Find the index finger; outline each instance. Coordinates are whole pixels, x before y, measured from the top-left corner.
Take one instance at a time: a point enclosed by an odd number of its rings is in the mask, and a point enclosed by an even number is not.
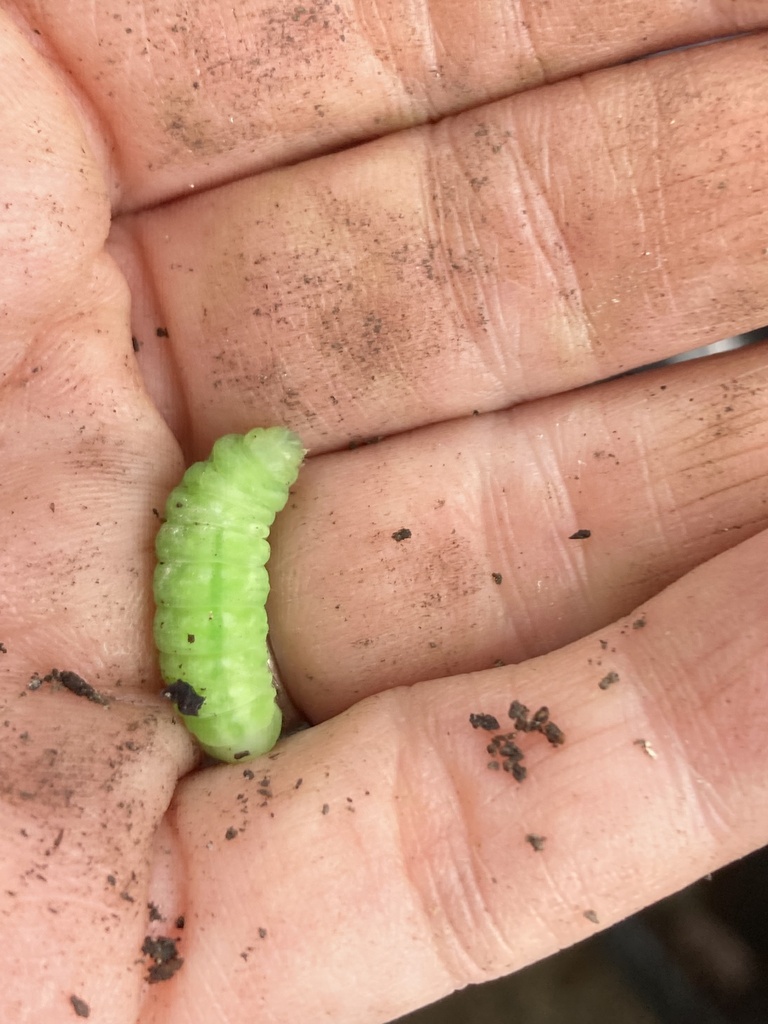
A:
[[[205,0],[178,11],[166,4],[139,5],[127,0],[82,19],[79,4],[49,0],[17,0],[15,7],[26,16],[32,39],[60,62],[76,85],[95,126],[106,125],[114,171],[114,196],[121,209],[134,209],[349,145],[454,113],[522,90],[657,51],[766,26],[765,7],[757,0],[740,0],[723,5],[688,0],[672,5],[656,0],[626,5],[596,0],[570,0],[555,6],[437,0],[417,6],[402,0],[374,4],[323,0],[307,4]]]
[[[258,177],[116,223],[112,238],[115,253],[136,283],[133,317],[147,379],[188,454],[201,457],[220,434],[274,421],[291,426],[313,452],[442,420],[500,408],[581,385],[765,323],[768,265],[763,256],[768,218],[763,196],[768,184],[768,87],[765,72],[766,36],[755,36],[624,66],[537,90],[335,155]]]

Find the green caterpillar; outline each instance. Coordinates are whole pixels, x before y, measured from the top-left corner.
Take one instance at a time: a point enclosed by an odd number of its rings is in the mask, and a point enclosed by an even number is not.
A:
[[[175,702],[184,722],[207,753],[221,761],[236,762],[269,752],[280,734],[282,719],[268,662],[266,600],[270,588],[266,565],[270,552],[268,531],[297,477],[305,452],[299,438],[283,427],[257,428],[244,435],[227,435],[215,442],[209,460],[191,465],[166,502],[165,521],[157,534],[154,593],[157,609],[153,628],[166,695]]]

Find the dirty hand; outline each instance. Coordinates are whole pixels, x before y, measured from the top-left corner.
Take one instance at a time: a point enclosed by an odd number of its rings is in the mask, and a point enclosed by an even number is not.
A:
[[[768,358],[761,347],[630,377],[606,378],[768,321],[768,95],[765,34],[631,62],[654,51],[768,26],[763,4],[615,6],[608,33],[603,2],[546,6],[435,3],[416,17],[407,5],[109,4],[6,0],[1,18],[0,426],[3,448],[0,564],[2,1021],[174,1024],[212,1020],[384,1022],[467,983],[500,976],[575,941],[765,843],[767,602]],[[205,456],[216,436],[276,422],[296,430],[312,454],[277,528],[270,618],[276,657],[293,704],[312,725],[249,766],[201,768],[194,745],[163,700],[151,636],[153,543],[164,498],[188,461]],[[94,690],[74,693],[47,675],[53,667],[80,675]],[[524,726],[543,705],[560,733]]]

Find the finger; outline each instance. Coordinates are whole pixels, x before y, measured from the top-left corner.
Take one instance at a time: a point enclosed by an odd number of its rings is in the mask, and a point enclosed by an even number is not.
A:
[[[147,1024],[187,1021],[191,1007],[234,1019],[254,1012],[275,1022],[325,1016],[339,1023],[386,1021],[460,986],[502,975],[579,940],[765,843],[764,780],[768,764],[764,678],[768,576],[768,535],[762,534],[694,571],[626,618],[557,652],[527,664],[405,688],[370,698],[333,721],[283,742],[249,779],[238,768],[207,771],[184,782],[172,813],[179,843],[167,856],[189,872],[182,886],[186,909],[184,991],[177,989],[172,1002],[147,1008]],[[494,713],[508,730],[507,706],[515,698],[534,708],[545,704],[566,735],[563,746],[551,746],[540,733],[518,734],[529,774],[523,783],[489,767],[488,732],[471,729],[470,712]],[[618,680],[605,690],[598,683],[610,671]],[[166,899],[165,885],[152,898]]]
[[[442,122],[275,174],[264,175],[124,222],[113,234],[114,252],[140,285],[134,328],[155,368],[160,359],[186,399],[191,418],[171,421],[190,454],[200,458],[219,434],[260,423],[285,422],[315,451],[448,418],[494,409],[573,387],[757,326],[768,320],[768,262],[763,257],[768,220],[763,194],[768,185],[768,87],[764,63],[766,37],[758,36],[636,63],[526,94]]]
[[[127,206],[145,205],[313,155],[464,109],[538,84],[674,46],[766,26],[765,8],[753,0],[704,7],[693,0],[673,8],[659,0],[648,0],[624,9],[613,5],[608,20],[601,0],[560,4],[555,18],[547,7],[471,3],[461,6],[442,0],[416,7],[400,0],[379,4],[276,5],[267,2],[201,3],[180,14],[160,3],[137,11],[130,2],[115,6],[102,18],[82,19],[77,2],[19,0],[18,6],[45,45],[74,80],[94,115],[113,137],[117,185]]]
[[[272,641],[284,684],[310,721],[325,719],[377,690],[523,660],[553,650],[616,619],[698,564],[767,526],[765,481],[768,477],[768,429],[764,414],[768,383],[768,354],[763,346],[614,381],[496,414],[436,426],[355,450],[318,457],[303,470],[294,496],[276,524],[271,569],[273,588],[269,608]]]

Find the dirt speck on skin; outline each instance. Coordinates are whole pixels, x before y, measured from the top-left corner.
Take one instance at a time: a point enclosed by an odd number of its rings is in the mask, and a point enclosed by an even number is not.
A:
[[[554,722],[547,722],[543,727],[541,731],[550,744],[554,746],[559,746],[565,744],[565,735],[559,727]]]
[[[237,828],[230,826],[225,833],[225,839],[232,840],[237,837],[239,833]]]
[[[54,668],[40,680],[38,673],[34,673],[28,684],[28,689],[33,690],[39,689],[43,682],[48,682],[63,687],[78,697],[82,697],[94,703],[107,707],[110,703],[109,698],[103,695],[77,673],[69,670],[59,670]]]
[[[488,731],[494,731],[499,730],[500,726],[497,718],[493,715],[481,713],[471,713],[469,717],[470,724],[476,729],[479,728]]]
[[[593,909],[589,909],[583,912],[583,917],[595,925],[599,925],[599,919],[597,913]]]
[[[608,690],[613,685],[619,682],[620,678],[619,674],[614,671],[610,671],[599,681],[598,686],[601,690]]]
[[[0,642],[0,654],[5,654],[7,653],[7,649],[6,645],[2,642]]]
[[[491,576],[495,584],[499,585],[503,582],[503,578],[501,573],[497,572],[492,572]]]
[[[141,949],[143,955],[151,958],[154,962],[150,967],[147,974],[147,981],[152,984],[170,979],[180,969],[184,962],[183,958],[178,955],[177,940],[162,936],[154,937],[146,936]]]
[[[566,738],[563,732],[550,718],[550,709],[546,706],[541,706],[531,717],[529,708],[517,700],[513,700],[509,707],[508,714],[513,721],[516,730],[507,733],[497,732],[486,746],[486,752],[495,759],[487,763],[488,769],[495,771],[501,769],[511,774],[516,781],[522,782],[527,778],[528,769],[522,764],[525,754],[516,741],[518,734],[540,733],[553,746],[563,745]],[[474,729],[481,728],[494,732],[500,728],[498,720],[494,716],[481,713],[470,713],[469,720]]]
[[[75,994],[70,996],[70,1001],[76,1016],[80,1018],[88,1018],[90,1015],[90,1008],[89,1004]]]
[[[568,539],[575,540],[580,540],[589,539],[591,536],[591,530],[587,529],[580,529],[571,535],[570,535]]]
[[[412,534],[411,530],[407,528],[401,528],[391,534],[392,538],[397,542],[400,542],[411,538]]]
[[[530,844],[534,851],[539,852],[543,851],[546,841],[546,837],[538,834],[530,833],[525,836],[525,841]]]
[[[325,803],[322,805],[321,814],[326,815],[330,812],[330,808],[329,804]]]

